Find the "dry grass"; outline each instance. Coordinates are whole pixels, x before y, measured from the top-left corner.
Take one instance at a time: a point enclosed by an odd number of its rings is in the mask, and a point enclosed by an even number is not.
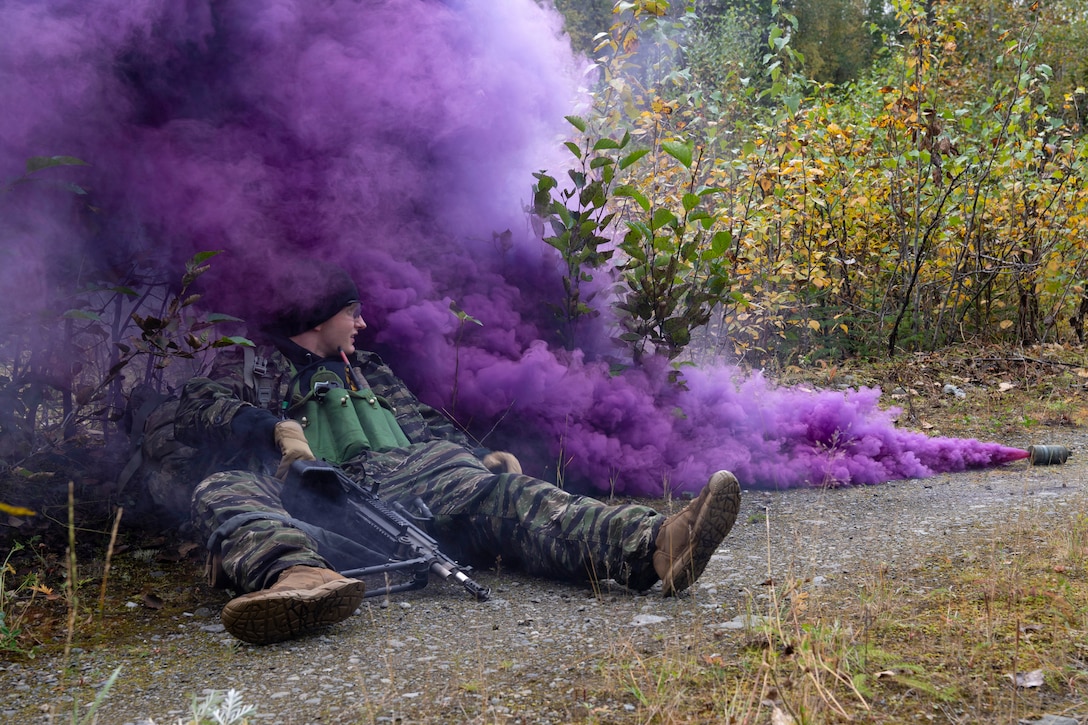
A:
[[[969,565],[937,553],[900,573],[875,565],[859,589],[828,590],[799,580],[771,586],[769,605],[743,634],[724,633],[706,620],[676,639],[665,639],[652,649],[620,638],[600,666],[596,700],[628,700],[638,704],[627,719],[615,713],[586,721],[658,723],[722,722],[727,723],[939,722],[960,723],[1014,723],[1049,713],[1084,717],[1088,710],[1088,517],[1076,513],[1070,520],[1045,528],[1030,524],[1008,530]],[[1014,680],[1038,671],[1042,678],[1038,685],[1017,686]]]

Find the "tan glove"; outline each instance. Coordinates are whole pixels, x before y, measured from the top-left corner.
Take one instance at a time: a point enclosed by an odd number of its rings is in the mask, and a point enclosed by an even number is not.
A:
[[[523,471],[519,461],[513,454],[501,451],[487,453],[482,460],[483,464],[490,470],[495,473],[522,473]]]
[[[301,426],[296,420],[286,420],[275,424],[274,433],[275,442],[283,454],[275,475],[280,481],[285,480],[288,471],[292,463],[298,460],[313,461],[315,457],[306,439]]]

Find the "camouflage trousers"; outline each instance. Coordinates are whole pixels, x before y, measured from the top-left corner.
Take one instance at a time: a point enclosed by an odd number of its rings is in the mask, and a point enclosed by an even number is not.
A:
[[[572,495],[547,482],[523,474],[492,473],[466,449],[448,442],[433,442],[356,458],[342,466],[356,481],[379,482],[379,494],[384,501],[409,503],[418,496],[435,516],[425,528],[454,559],[481,567],[512,566],[533,574],[566,581],[591,581],[611,578],[636,590],[646,589],[658,579],[652,565],[654,542],[665,517],[648,507],[636,505],[608,505],[590,497]],[[270,586],[282,570],[297,565],[332,567],[317,540],[282,519],[292,516],[292,495],[277,478],[245,471],[227,471],[209,476],[194,491],[192,516],[195,527],[206,539],[232,519],[242,525],[223,527],[230,531],[218,542],[224,572],[239,589],[252,592]],[[331,529],[341,528],[343,523],[329,522]],[[326,527],[326,521],[309,522]]]

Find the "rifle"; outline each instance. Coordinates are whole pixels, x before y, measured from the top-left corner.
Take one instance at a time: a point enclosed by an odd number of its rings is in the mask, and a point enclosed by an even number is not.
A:
[[[441,551],[438,542],[410,520],[426,522],[434,517],[418,497],[413,504],[417,510],[414,514],[398,502],[387,504],[377,496],[377,484],[368,488],[353,479],[336,466],[324,461],[294,461],[287,475],[288,487],[295,485],[328,500],[334,500],[341,514],[346,514],[346,525],[341,528],[351,533],[347,538],[363,546],[368,553],[385,559],[384,563],[340,571],[344,576],[359,578],[395,571],[407,571],[413,574],[412,580],[398,584],[387,584],[384,588],[367,591],[366,597],[425,587],[431,572],[445,579],[454,578],[478,601],[488,600],[491,590],[475,582],[466,573],[470,568],[461,566]]]

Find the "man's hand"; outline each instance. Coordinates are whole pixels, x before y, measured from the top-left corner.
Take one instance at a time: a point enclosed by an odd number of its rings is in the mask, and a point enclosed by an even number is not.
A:
[[[314,461],[315,457],[306,439],[301,426],[296,420],[286,420],[276,424],[274,430],[275,441],[283,454],[275,475],[280,481],[285,480],[286,475],[292,463],[298,460]]]
[[[490,470],[495,473],[523,473],[522,468],[517,458],[511,453],[500,451],[496,451],[486,454],[482,460],[483,464]]]

